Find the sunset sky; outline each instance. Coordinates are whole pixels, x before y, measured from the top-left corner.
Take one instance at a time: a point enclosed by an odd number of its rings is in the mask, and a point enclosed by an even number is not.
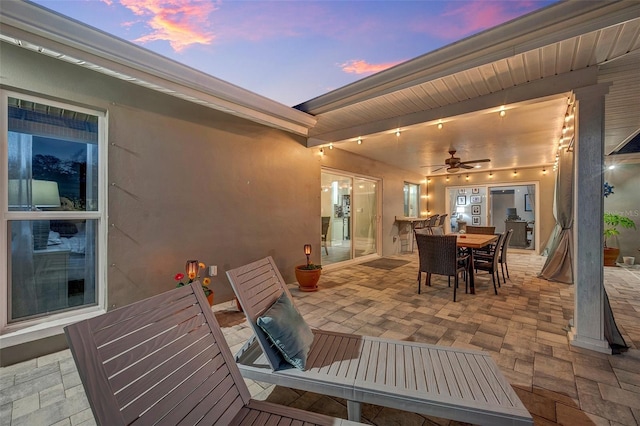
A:
[[[246,89],[291,106],[305,101],[402,62],[432,51],[466,37],[556,2],[519,0],[499,1],[433,1],[425,0],[403,1],[291,1],[243,1],[181,0],[35,0],[36,3]]]

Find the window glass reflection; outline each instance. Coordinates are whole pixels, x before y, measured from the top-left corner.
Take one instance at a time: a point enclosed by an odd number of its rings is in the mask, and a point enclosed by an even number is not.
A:
[[[40,221],[19,220],[9,222],[11,241],[10,277],[11,307],[11,319],[17,320],[86,305],[96,305],[96,242],[97,220],[62,220]],[[33,240],[46,230],[46,245],[36,247]]]

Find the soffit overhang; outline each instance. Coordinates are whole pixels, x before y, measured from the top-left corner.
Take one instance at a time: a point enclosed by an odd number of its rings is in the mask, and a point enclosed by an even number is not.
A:
[[[0,33],[1,41],[10,43],[114,77],[151,89],[269,126],[304,136],[308,136],[308,131],[317,122],[313,116],[219,79],[62,15],[26,1],[6,1],[0,8]]]

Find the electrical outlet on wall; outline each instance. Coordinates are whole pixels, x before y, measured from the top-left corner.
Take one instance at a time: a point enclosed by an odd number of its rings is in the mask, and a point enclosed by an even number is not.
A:
[[[217,266],[215,265],[210,265],[209,268],[209,276],[217,276]]]

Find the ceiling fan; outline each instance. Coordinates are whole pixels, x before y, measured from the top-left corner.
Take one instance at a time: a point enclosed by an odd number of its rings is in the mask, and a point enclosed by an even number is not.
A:
[[[485,162],[490,162],[490,159],[483,159],[471,160],[462,162],[460,158],[455,156],[456,150],[451,148],[448,152],[452,157],[445,159],[444,165],[440,164],[435,166],[442,166],[432,171],[432,173],[436,172],[446,167],[446,173],[454,173],[458,172],[461,168],[466,169],[470,169],[475,168],[469,164]],[[424,167],[434,167],[432,166],[421,166]]]

